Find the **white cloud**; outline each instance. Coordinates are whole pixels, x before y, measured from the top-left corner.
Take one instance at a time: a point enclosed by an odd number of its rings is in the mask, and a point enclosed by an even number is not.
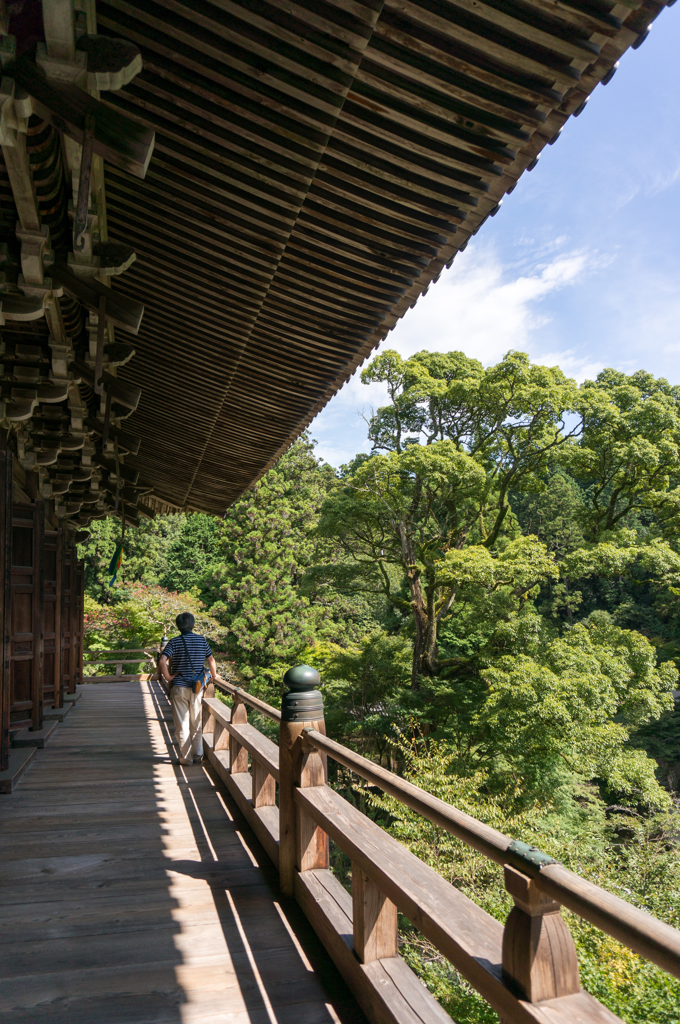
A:
[[[424,348],[435,351],[462,350],[486,364],[498,361],[508,349],[531,349],[533,332],[551,320],[549,312],[540,308],[538,303],[549,294],[575,282],[590,263],[587,253],[562,254],[548,261],[539,263],[515,276],[511,268],[504,267],[491,248],[475,248],[458,258],[457,263],[396,327],[382,347],[396,348],[405,357]]]
[[[405,358],[423,349],[434,351],[460,350],[488,365],[499,361],[509,349],[519,349],[551,365],[558,363],[569,372],[581,379],[595,375],[602,366],[590,360],[581,360],[572,351],[552,354],[544,358],[535,338],[536,331],[551,323],[550,308],[541,308],[541,301],[555,292],[575,284],[586,271],[601,267],[603,260],[598,254],[584,252],[558,253],[550,246],[535,252],[531,265],[526,257],[530,241],[525,239],[525,255],[517,267],[505,267],[490,246],[471,246],[398,324],[383,343],[380,350],[395,349]],[[347,461],[357,452],[369,450],[362,413],[367,416],[387,399],[383,385],[363,386],[358,371],[317,418],[310,429],[319,442],[318,455],[335,466]]]

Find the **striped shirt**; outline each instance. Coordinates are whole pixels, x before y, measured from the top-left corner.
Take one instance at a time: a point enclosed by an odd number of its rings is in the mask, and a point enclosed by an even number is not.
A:
[[[212,651],[205,637],[199,634],[189,632],[173,638],[169,641],[161,653],[172,658],[172,673],[177,676],[173,680],[172,685],[191,687],[193,679],[203,667],[206,658],[212,656]]]

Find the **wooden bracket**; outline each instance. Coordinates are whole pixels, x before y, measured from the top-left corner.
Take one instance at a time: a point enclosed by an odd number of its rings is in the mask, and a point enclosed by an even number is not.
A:
[[[133,334],[138,333],[144,311],[144,305],[116,293],[99,282],[92,279],[77,278],[63,263],[55,263],[51,271],[53,282],[61,287],[68,296],[79,302],[89,310],[98,314],[100,299],[103,295],[106,299],[106,318],[116,326]]]
[[[74,85],[57,85],[47,80],[36,66],[27,59],[23,58],[7,66],[6,72],[31,95],[34,112],[83,146],[89,118],[92,117],[93,150],[108,162],[140,178],[144,179],[154,147],[155,133],[118,111],[105,105]]]
[[[539,892],[534,879],[506,864],[504,868],[506,889],[512,895],[515,905],[507,920],[503,935],[502,964],[504,977],[516,994],[532,1003],[581,992],[577,957],[572,937],[560,911],[560,904]]]
[[[229,769],[231,774],[242,773],[248,771],[248,750],[239,743],[235,737],[230,735],[229,746]],[[247,707],[239,698],[235,696],[232,710],[231,721],[234,725],[247,723]]]
[[[85,118],[85,126],[83,135],[78,194],[74,231],[74,250],[81,252],[85,247],[85,234],[88,224],[88,218],[94,137],[94,115],[90,111]]]

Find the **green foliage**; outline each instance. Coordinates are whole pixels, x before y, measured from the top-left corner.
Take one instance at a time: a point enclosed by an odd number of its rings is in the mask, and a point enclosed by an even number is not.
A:
[[[229,648],[244,677],[263,698],[275,704],[280,699],[281,680],[286,668],[300,659],[301,651],[319,635],[332,642],[352,634],[352,616],[362,619],[363,609],[355,610],[321,583],[302,588],[304,573],[319,555],[319,541],[312,535],[321,505],[335,480],[331,469],[319,465],[308,438],[299,439],[272,469],[227,511],[220,527],[219,564],[204,582],[204,593],[211,603],[211,613],[229,629]],[[324,554],[334,556],[327,544]]]
[[[212,616],[206,613],[204,604],[192,593],[181,594],[167,591],[158,586],[146,586],[141,584],[130,588],[119,586],[120,599],[102,606],[87,594],[85,600],[85,650],[108,650],[152,646],[157,647],[163,635],[172,636],[177,634],[175,623],[177,615],[185,611],[191,612],[196,618],[195,630],[207,636],[214,646],[215,651],[219,651],[225,640],[225,630]]]
[[[86,543],[88,642],[90,650],[155,643],[181,610],[192,609],[202,630],[235,661],[234,678],[277,705],[284,670],[301,660],[321,669],[329,733],[509,835],[534,843],[587,877],[676,925],[680,906],[677,803],[667,793],[680,781],[680,711],[671,698],[680,659],[680,427],[678,389],[641,371],[629,376],[608,369],[579,388],[557,368],[537,366],[519,352],[488,368],[460,353],[419,353],[407,360],[388,350],[372,361],[361,378],[386,385],[389,401],[369,422],[373,453],[358,455],[338,473],[318,462],[305,436],[219,520],[203,515],[160,516],[127,533],[119,583],[109,590],[106,570],[120,533],[115,521],[96,522]],[[589,925],[569,915],[585,986],[629,1024],[670,1024],[677,1019],[678,985]],[[360,788],[356,798],[404,843],[500,921],[510,907],[498,867],[395,803]],[[459,1024],[488,1024],[496,1016],[429,943],[404,921],[402,952]]]
[[[164,563],[159,568],[160,581],[163,586],[183,592],[200,589],[205,579],[213,573],[219,563],[219,541],[221,536],[220,523],[215,517],[199,513],[183,516],[177,516],[179,523],[170,536],[164,554]]]
[[[670,691],[678,676],[676,667],[666,664],[657,669],[654,647],[640,635],[597,620],[578,626],[540,646],[533,656],[503,656],[482,672],[490,690],[472,723],[479,731],[478,760],[493,764],[492,773],[507,777],[503,789],[507,792],[513,784],[546,800],[560,782],[566,766],[570,773],[585,780],[598,778],[621,798],[658,807],[668,803],[656,780],[654,763],[639,749],[631,749],[627,744],[632,728],[655,719],[674,706]]]
[[[186,592],[199,588],[216,560],[220,533],[219,521],[215,517],[199,513],[185,516],[181,514],[157,516],[152,520],[141,520],[139,527],[126,529],[121,567],[116,581],[131,586],[139,584],[150,586],[159,585],[168,590]],[[104,603],[120,599],[120,591],[110,592],[108,567],[116,546],[121,541],[121,524],[116,518],[110,517],[91,522],[89,538],[79,546],[79,557],[85,561],[85,582],[88,592]]]
[[[613,814],[590,789],[577,786],[569,813],[549,800],[518,812],[508,811],[501,796],[484,796],[488,781],[484,772],[463,779],[456,773],[456,759],[439,743],[404,745],[405,774],[422,788],[511,837],[532,843],[586,878],[677,927],[680,922],[680,863],[675,846],[677,825],[666,812],[647,820],[635,814]],[[675,1024],[680,1003],[680,983],[575,915],[564,912],[575,942],[583,986],[629,1024]],[[497,920],[505,921],[513,903],[504,888],[502,868],[391,798],[373,795],[361,786],[362,796],[381,817],[389,815],[391,834]],[[408,921],[401,919],[402,954],[458,1024],[490,1024],[498,1019],[483,1000]]]
[[[330,734],[364,753],[376,752],[379,762],[392,746],[400,728],[408,721],[410,711],[407,686],[410,670],[411,651],[407,640],[399,636],[391,636],[379,628],[363,639],[356,647],[342,648],[337,645],[318,643],[301,653],[301,660],[311,662],[320,668],[324,682],[324,700],[326,724]]]
[[[669,486],[677,474],[680,460],[680,389],[641,370],[629,376],[611,369],[601,371],[595,381],[587,381],[581,389],[584,426],[581,444],[568,449],[568,464],[571,472],[587,484],[588,503],[582,519],[590,539],[595,539],[604,531],[611,531],[635,511],[653,509],[661,526],[677,524],[677,497],[669,492]]]

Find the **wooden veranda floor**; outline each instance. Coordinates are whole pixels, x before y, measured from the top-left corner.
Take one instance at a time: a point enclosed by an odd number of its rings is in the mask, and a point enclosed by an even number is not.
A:
[[[0,1021],[15,1024],[162,1024],[205,1022],[237,1024],[326,1024],[364,1021],[348,992],[296,907],[278,898],[276,873],[219,781],[203,765],[184,769],[170,762],[170,706],[157,683],[123,682],[83,687],[82,699],[41,752],[13,795],[0,798]]]

